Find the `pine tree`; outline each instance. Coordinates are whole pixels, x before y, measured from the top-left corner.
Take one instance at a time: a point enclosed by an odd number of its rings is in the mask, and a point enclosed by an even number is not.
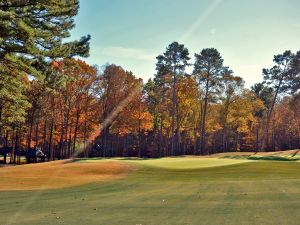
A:
[[[71,0],[67,1],[63,0],[8,0],[0,2],[0,66],[9,64],[18,69],[35,76],[42,76],[41,70],[47,66],[47,62],[51,59],[70,57],[77,55],[82,56],[88,56],[90,36],[82,37],[80,41],[66,42],[63,41],[70,36],[70,31],[74,26],[74,22],[73,17],[77,15],[79,7],[79,0]]]
[[[167,75],[172,76],[172,84],[170,85],[172,88],[172,108],[171,113],[172,121],[171,130],[172,128],[171,135],[171,155],[174,155],[175,151],[175,111],[178,117],[178,105],[177,101],[176,90],[177,81],[178,77],[184,75],[186,67],[189,65],[188,61],[190,60],[189,56],[189,52],[187,48],[183,45],[176,42],[172,42],[167,48],[164,54],[157,57],[156,71],[157,70],[156,80],[161,82],[162,84],[166,81],[165,79]],[[179,133],[178,118],[177,119],[177,143],[179,140]]]
[[[199,83],[199,85],[203,87],[204,91],[204,107],[202,115],[201,127],[200,148],[200,153],[209,153],[208,151],[204,152],[205,150],[205,127],[207,111],[208,101],[209,96],[221,83],[223,64],[223,60],[220,54],[216,49],[212,48],[208,48],[202,50],[199,54],[195,54],[195,61],[193,74],[195,75]]]
[[[274,97],[274,93],[273,88],[269,87],[268,87],[262,83],[255,83],[251,88],[251,89],[260,100],[264,103],[264,107],[261,110],[257,111],[255,116],[259,119],[256,129],[256,152],[260,151],[259,150],[259,133],[263,119],[266,115],[267,111],[270,109],[273,97]]]
[[[283,54],[275,55],[273,60],[275,64],[271,69],[263,69],[264,83],[273,87],[275,91],[274,96],[269,109],[265,126],[264,128],[262,141],[260,149],[262,152],[265,148],[265,145],[268,134],[269,127],[270,121],[272,114],[277,98],[280,93],[288,92],[293,89],[293,81],[295,81],[297,73],[295,73],[294,62],[296,56],[290,51],[285,51]]]

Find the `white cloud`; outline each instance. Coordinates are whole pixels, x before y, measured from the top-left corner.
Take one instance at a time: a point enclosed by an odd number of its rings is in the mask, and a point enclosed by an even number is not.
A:
[[[139,60],[148,61],[152,61],[156,59],[157,54],[156,54],[150,50],[143,49],[129,48],[117,46],[112,46],[108,47],[104,47],[101,49],[101,53],[104,55],[111,56],[116,58],[129,59]]]

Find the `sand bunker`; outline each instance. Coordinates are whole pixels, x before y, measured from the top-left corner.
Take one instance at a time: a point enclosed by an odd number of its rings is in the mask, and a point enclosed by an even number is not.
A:
[[[109,162],[89,163],[75,162],[64,160],[66,161],[59,161],[43,163],[18,166],[13,166],[0,168],[0,176],[1,180],[0,185],[0,191],[25,190],[56,189],[66,187],[76,186],[89,183],[114,180],[124,178],[129,175],[128,174],[136,169],[134,166],[119,162]]]

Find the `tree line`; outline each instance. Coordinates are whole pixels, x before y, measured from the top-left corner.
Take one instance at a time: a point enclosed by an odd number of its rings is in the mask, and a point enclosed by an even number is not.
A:
[[[74,25],[73,17],[78,13],[79,1],[35,1],[25,0],[0,3],[0,138],[2,146],[10,146],[13,150],[24,151],[37,146],[49,156],[49,160],[69,158],[73,156],[101,156],[105,157],[118,156],[158,157],[189,154],[208,154],[231,151],[268,151],[300,148],[300,142],[300,51],[295,53],[288,51],[274,56],[274,67],[262,70],[263,82],[255,84],[249,89],[245,87],[242,77],[235,75],[232,69],[226,65],[219,51],[213,48],[206,48],[195,54],[193,60],[186,46],[177,42],[171,43],[162,54],[156,58],[156,74],[145,83],[131,72],[113,64],[98,67],[89,65],[75,56],[88,57],[90,35],[69,43],[64,40]],[[187,72],[187,68],[192,68],[192,72]]]

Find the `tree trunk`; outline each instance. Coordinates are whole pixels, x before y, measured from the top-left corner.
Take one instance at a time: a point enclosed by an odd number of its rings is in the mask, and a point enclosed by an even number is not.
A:
[[[15,135],[16,129],[14,124],[13,126],[11,136],[11,146],[12,148],[10,158],[10,164],[14,163],[15,159],[14,161],[15,146]]]
[[[173,72],[173,83],[172,100],[172,105],[171,118],[172,116],[171,123],[171,154],[173,157],[175,150],[175,137],[174,133],[175,129],[175,109],[176,93],[176,78],[175,69]]]
[[[52,142],[53,136],[54,122],[54,118],[52,118],[50,129],[49,140],[49,149],[50,159],[51,161],[54,160],[54,151]]]
[[[43,152],[46,153],[47,151],[47,121],[45,117],[44,123],[43,136]]]
[[[8,140],[8,130],[6,130],[5,133],[5,143],[4,141],[5,145],[4,143],[5,148],[4,157],[4,164],[6,164],[7,154]]]
[[[35,140],[36,138],[36,146],[38,146],[39,136],[38,137],[39,129],[39,125],[37,120],[36,127],[36,131],[35,129],[36,135]]]
[[[71,158],[71,148],[72,136],[71,131],[72,127],[70,126],[69,134],[68,147],[67,157],[70,158]]]
[[[279,93],[279,90],[281,86],[283,77],[280,80],[279,84],[276,89],[275,95],[272,102],[271,107],[268,113],[267,118],[266,124],[264,128],[262,141],[261,144],[260,150],[263,151],[265,150],[266,139],[268,138],[268,134],[269,126],[272,114],[274,108],[278,93]]]
[[[87,158],[88,158],[87,143],[87,121],[86,116],[85,114],[84,127],[84,157]]]
[[[55,105],[54,96],[51,96],[51,102],[52,110],[50,130],[49,139],[49,153],[50,155],[49,160],[53,160],[55,159],[53,145],[53,133],[55,122],[54,116],[55,114]]]
[[[30,126],[27,142],[27,148],[29,149],[31,146],[32,133],[33,129],[34,117],[35,111],[33,110],[30,121]]]
[[[227,127],[225,126],[223,130],[223,149],[222,147],[224,153],[225,152],[228,150],[228,140]]]
[[[159,116],[161,116],[160,121],[159,136],[159,157],[162,157],[164,154],[164,150],[163,135],[163,119],[161,115]]]
[[[139,116],[138,121],[139,119],[138,124],[138,157],[142,158],[140,157],[142,157],[141,142],[141,121],[140,117],[141,117],[140,111],[142,110],[139,110]]]
[[[260,151],[259,150],[259,130],[260,128],[259,123],[256,129],[256,152]]]
[[[80,112],[78,108],[76,114],[75,128],[74,132],[73,145],[72,150],[74,154],[75,152],[77,137],[78,127],[80,115]]]
[[[207,112],[208,98],[208,91],[209,87],[208,80],[207,80],[206,84],[204,104],[203,116],[201,125],[201,129],[200,146],[200,153],[203,154],[209,154],[209,151],[206,151],[205,148],[205,130],[206,116]]]
[[[197,125],[194,129],[194,150],[193,152],[196,156],[197,152],[197,128],[198,130]]]
[[[19,137],[20,129],[17,129],[15,136],[15,142],[14,151],[15,151],[13,163],[16,164],[16,157],[18,157],[18,162],[20,165],[20,154],[19,141]]]
[[[68,157],[68,146],[69,146],[68,139],[69,123],[70,111],[71,103],[72,102],[68,101],[68,106],[66,107],[68,107],[65,118],[66,118],[65,121],[65,134],[64,141],[65,143],[63,147],[63,157],[66,158]],[[65,145],[66,143],[67,145]]]
[[[177,121],[176,134],[177,138],[176,139],[176,149],[175,147],[176,151],[175,154],[178,155],[178,154],[182,154],[180,147],[181,142],[180,129],[179,113],[179,106],[177,97],[177,93],[175,93],[176,95],[176,121]]]
[[[3,143],[2,138],[2,115],[3,107],[1,101],[0,103],[0,145],[4,144]]]
[[[275,151],[276,147],[275,131],[275,112],[273,113],[272,126],[272,141],[271,145],[272,147],[272,151]]]
[[[64,124],[62,121],[60,136],[59,146],[58,151],[59,151],[58,154],[59,160],[63,157],[62,153],[64,142],[63,144],[64,139],[63,141],[64,135]]]

